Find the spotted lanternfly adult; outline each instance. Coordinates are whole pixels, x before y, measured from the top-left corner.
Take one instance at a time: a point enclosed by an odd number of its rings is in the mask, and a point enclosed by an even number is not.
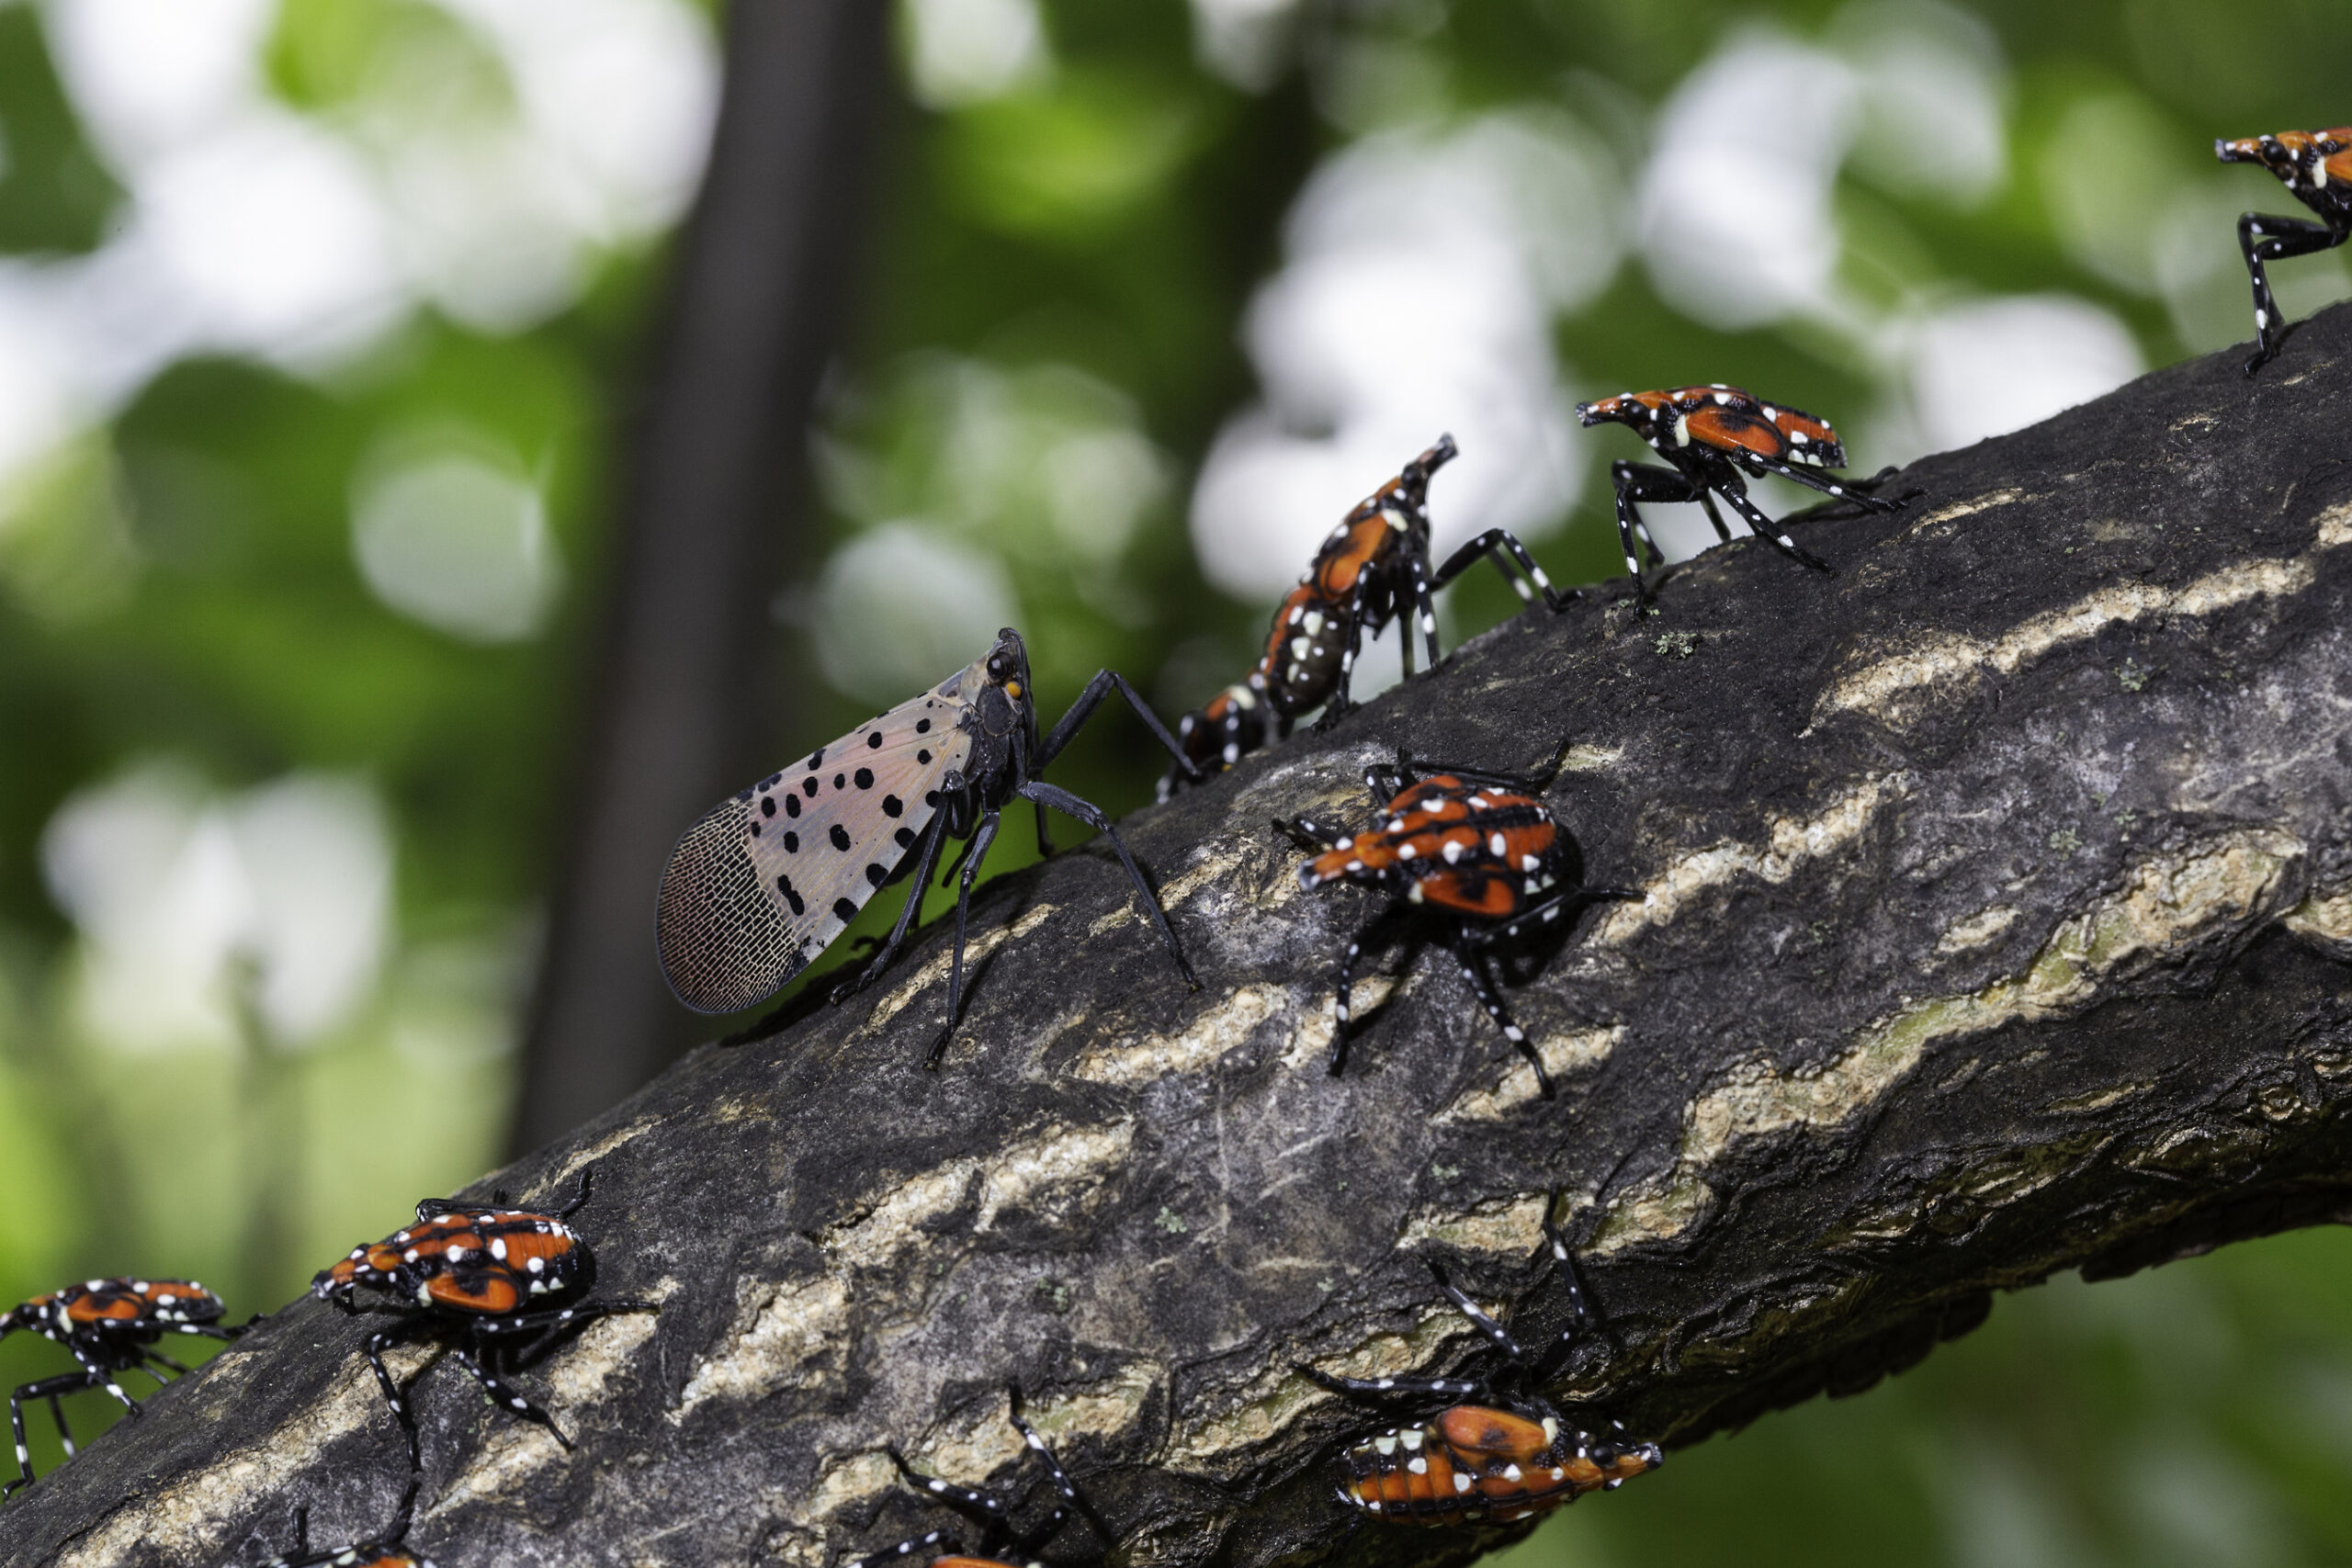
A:
[[[219,1323],[225,1308],[217,1297],[197,1281],[117,1277],[86,1280],[27,1302],[0,1314],[0,1337],[19,1331],[39,1334],[63,1348],[80,1365],[81,1371],[18,1386],[10,1396],[10,1412],[18,1476],[0,1488],[1,1498],[33,1481],[22,1407],[27,1401],[46,1401],[68,1458],[76,1451],[62,1402],[63,1395],[101,1387],[134,1416],[142,1413],[117,1378],[136,1370],[161,1386],[164,1380],[155,1368],[177,1376],[189,1369],[153,1348],[168,1332],[232,1341],[245,1330]]]
[[[1189,769],[1182,748],[1123,677],[1100,671],[1055,728],[1041,739],[1024,646],[1015,630],[1005,627],[989,653],[940,683],[710,810],[683,835],[663,874],[657,933],[663,972],[679,1000],[699,1012],[733,1012],[763,999],[820,955],[877,889],[911,874],[912,888],[888,941],[865,967],[833,988],[836,1003],[876,979],[897,955],[916,916],[944,838],[967,839],[962,854],[946,1021],[924,1063],[935,1067],[959,1019],[967,910],[975,878],[999,829],[1001,811],[1017,796],[1035,805],[1040,848],[1047,852],[1045,808],[1051,807],[1105,834],[1184,980],[1198,987],[1156,897],[1111,819],[1091,803],[1036,777],[1111,692],[1123,695],[1160,744]]]
[[[1845,450],[1828,422],[1723,384],[1623,394],[1577,405],[1578,419],[1587,428],[1609,421],[1628,425],[1672,465],[1669,468],[1619,460],[1611,465],[1623,555],[1643,605],[1653,599],[1637,556],[1636,535],[1645,543],[1653,567],[1665,560],[1636,508],[1639,502],[1699,502],[1721,540],[1733,537],[1713,500],[1719,493],[1756,534],[1813,570],[1833,574],[1835,569],[1801,547],[1749,498],[1744,475],[1776,475],[1872,512],[1897,512],[1905,502],[1866,494],[1861,481],[1839,480],[1826,470],[1845,467]]]
[[[2237,140],[2216,140],[2215,153],[2222,162],[2261,164],[2322,220],[2318,222],[2247,212],[2238,221],[2238,237],[2251,277],[2257,333],[2257,349],[2245,365],[2248,377],[2280,351],[2286,329],[2267,280],[2264,263],[2334,248],[2352,236],[2352,127],[2310,131],[2290,131]]]
[[[1510,1015],[1486,964],[1487,948],[1547,929],[1564,930],[1578,910],[1594,902],[1643,897],[1634,888],[1582,886],[1582,858],[1575,839],[1540,798],[1557,769],[1536,780],[1412,759],[1400,750],[1396,766],[1375,765],[1364,774],[1378,818],[1373,827],[1352,834],[1338,833],[1303,818],[1273,824],[1312,854],[1297,874],[1304,889],[1344,880],[1383,887],[1395,896],[1351,939],[1340,966],[1330,1075],[1342,1072],[1351,1027],[1351,978],[1363,949],[1395,922],[1422,910],[1442,919],[1463,976],[1508,1042],[1532,1064],[1544,1098],[1555,1092],[1539,1053]]]
[[[1276,713],[1261,689],[1262,675],[1254,673],[1250,680],[1227,686],[1201,708],[1182,716],[1176,733],[1185,761],[1172,765],[1159,785],[1159,798],[1163,802],[1171,798],[1188,782],[1187,762],[1193,777],[1232,767],[1241,758],[1289,735],[1292,720]]]
[[[1554,1271],[1571,1306],[1568,1325],[1540,1357],[1530,1357],[1505,1329],[1452,1284],[1442,1266],[1430,1264],[1439,1287],[1498,1351],[1495,1368],[1481,1378],[1417,1380],[1342,1378],[1303,1365],[1297,1370],[1323,1387],[1369,1404],[1391,1408],[1402,1402],[1452,1401],[1426,1416],[1359,1439],[1344,1450],[1339,1500],[1366,1516],[1385,1521],[1437,1527],[1521,1520],[1659,1467],[1664,1458],[1657,1443],[1635,1441],[1614,1421],[1604,1434],[1588,1431],[1570,1422],[1543,1391],[1572,1348],[1599,1324],[1576,1275],[1571,1251],[1547,1208],[1544,1224]]]
[[[1348,514],[1322,545],[1297,587],[1278,606],[1261,660],[1248,684],[1264,694],[1283,724],[1322,705],[1321,728],[1351,708],[1350,678],[1363,640],[1409,612],[1417,620],[1431,669],[1440,661],[1432,595],[1481,558],[1491,558],[1526,603],[1540,595],[1555,612],[1575,595],[1556,592],[1521,543],[1507,529],[1489,529],[1465,543],[1432,573],[1428,566],[1430,525],[1426,496],[1431,474],[1459,452],[1450,434],[1442,437]],[[1410,624],[1402,637],[1403,669],[1409,677],[1415,666]]]
[[[566,1450],[572,1444],[548,1414],[514,1390],[501,1375],[528,1362],[565,1335],[596,1318],[617,1314],[659,1311],[652,1301],[578,1301],[593,1282],[594,1262],[586,1243],[566,1222],[589,1198],[593,1167],[582,1169],[574,1197],[553,1215],[504,1208],[504,1193],[494,1194],[491,1206],[432,1199],[418,1203],[415,1223],[376,1243],[358,1247],[312,1280],[311,1294],[354,1314],[360,1311],[359,1292],[377,1292],[368,1310],[396,1314],[399,1321],[369,1335],[364,1352],[409,1446],[412,1468],[420,1465],[419,1438],[413,1412],[382,1360],[383,1349],[412,1340],[440,1336],[498,1407],[541,1426]]]
[[[404,1549],[420,1482],[412,1479],[390,1525],[381,1534],[344,1547],[314,1551],[308,1543],[308,1507],[296,1509],[296,1543],[293,1554],[274,1559],[263,1568],[436,1568],[431,1560]]]
[[[1107,1546],[1116,1539],[1033,1427],[1023,1417],[1018,1387],[1011,1391],[1010,1417],[1029,1450],[1041,1459],[1064,1501],[1031,1530],[1015,1533],[1008,1504],[989,1494],[956,1485],[915,1472],[895,1447],[886,1450],[906,1482],[978,1523],[981,1530],[968,1556],[954,1530],[935,1530],[847,1564],[842,1568],[879,1568],[923,1551],[938,1552],[930,1568],[1043,1568],[1034,1558],[1066,1525],[1074,1510],[1084,1517]]]

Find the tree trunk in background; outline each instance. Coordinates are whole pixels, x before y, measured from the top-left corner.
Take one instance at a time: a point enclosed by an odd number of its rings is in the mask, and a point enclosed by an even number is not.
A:
[[[447,1564],[834,1564],[953,1521],[893,1478],[886,1443],[931,1472],[1049,1501],[1003,1417],[1012,1381],[1138,1564],[1457,1563],[1528,1529],[1352,1529],[1331,1495],[1331,1444],[1369,1419],[1292,1371],[1301,1359],[1365,1376],[1447,1374],[1484,1352],[1431,1289],[1432,1257],[1482,1302],[1511,1302],[1555,1188],[1613,1333],[1561,1389],[1674,1446],[1817,1393],[1852,1393],[1981,1320],[1992,1294],[2073,1268],[2101,1278],[2287,1227],[2352,1216],[2352,307],[2314,318],[2252,383],[2234,351],[2165,370],[2037,428],[1922,462],[1894,482],[1927,493],[1894,517],[1824,514],[1796,527],[1840,575],[1816,576],[1754,541],[1709,552],[1666,584],[1656,618],[1600,600],[1520,615],[1319,735],[1305,734],[1125,826],[1204,985],[1184,989],[1100,842],[990,884],[975,909],[970,1014],[940,1073],[918,1066],[944,1005],[946,932],[921,932],[893,974],[845,1009],[800,1006],[745,1043],[700,1049],[640,1093],[494,1179],[548,1203],[594,1162],[596,1194],[576,1222],[598,1251],[600,1292],[661,1299],[661,1314],[598,1322],[520,1378],[579,1442],[572,1454],[496,1409],[435,1348],[398,1353],[422,1418],[426,1480],[412,1545]],[[297,1502],[326,1543],[379,1528],[403,1486],[405,1457],[359,1353],[363,1326],[307,1301],[281,1313],[0,1512],[9,1564],[257,1562],[283,1547]],[[1362,819],[1361,770],[1396,749],[1521,770],[1570,746],[1554,798],[1600,878],[1647,895],[1598,912],[1510,998],[1563,1088],[1546,1103],[1444,961],[1377,955],[1349,1073],[1327,1077],[1335,957],[1374,902],[1358,890],[1300,891],[1274,814]],[[1556,1332],[1556,1303],[1530,1296],[1522,1329]],[[1058,1551],[1070,1562],[1103,1548],[1078,1525]]]
[[[582,711],[588,729],[578,764],[550,793],[548,816],[564,847],[527,1040],[514,1146],[531,1148],[618,1102],[654,1076],[686,1041],[652,956],[653,893],[671,846],[685,824],[762,767],[753,751],[781,719],[790,694],[770,689],[771,605],[790,561],[807,549],[806,433],[824,365],[839,341],[847,269],[864,232],[862,191],[888,84],[885,6],[867,0],[738,0],[729,7],[723,96],[710,164],[675,267],[659,356],[640,416],[608,579],[605,628]]]

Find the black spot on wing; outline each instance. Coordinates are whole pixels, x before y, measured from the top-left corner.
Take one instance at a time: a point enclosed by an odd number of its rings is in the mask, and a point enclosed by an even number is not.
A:
[[[835,823],[829,829],[829,838],[837,850],[847,852],[852,847],[852,840],[845,827],[839,823]]]

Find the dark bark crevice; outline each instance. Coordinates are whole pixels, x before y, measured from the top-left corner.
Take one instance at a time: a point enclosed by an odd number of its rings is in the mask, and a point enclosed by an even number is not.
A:
[[[432,1364],[419,1386],[428,1477],[415,1540],[443,1563],[775,1562],[825,1568],[944,1521],[892,1479],[882,1444],[956,1479],[1028,1486],[1001,1393],[1012,1380],[1141,1563],[1457,1562],[1510,1534],[1349,1529],[1330,1495],[1329,1445],[1363,1419],[1289,1369],[1435,1373],[1477,1352],[1429,1284],[1430,1256],[1482,1301],[1506,1303],[1530,1280],[1541,1205],[1556,1186],[1613,1333],[1562,1388],[1678,1445],[1821,1392],[1852,1393],[1980,1321],[1990,1295],[2074,1268],[2102,1278],[2268,1231],[2352,1217],[2352,670],[2345,631],[2352,592],[2352,309],[2319,315],[2253,383],[2232,353],[2161,372],[2041,426],[1914,466],[1924,498],[1892,519],[1819,514],[1800,532],[1841,574],[1824,580],[1754,545],[1709,552],[1668,582],[1654,619],[1601,600],[1518,617],[1320,736],[1303,735],[1123,829],[1156,877],[1204,989],[1178,984],[1099,843],[990,884],[974,909],[983,964],[944,1071],[920,1070],[944,991],[945,933],[927,929],[884,984],[733,1047],[699,1049],[633,1099],[494,1179],[539,1198],[598,1160],[599,1194],[582,1217],[609,1292],[662,1297],[662,1315],[597,1324],[526,1379],[580,1440],[574,1455],[491,1411],[457,1367]],[[1396,747],[1521,770],[1569,745],[1555,799],[1598,878],[1644,887],[1647,901],[1597,912],[1510,998],[1563,1088],[1548,1104],[1434,953],[1388,976],[1341,1080],[1323,1076],[1337,946],[1370,908],[1356,893],[1303,894],[1270,816],[1361,812],[1360,770]],[[298,1303],[0,1513],[10,1563],[265,1560],[300,1499],[323,1538],[380,1521],[401,1485],[400,1450],[344,1319]]]

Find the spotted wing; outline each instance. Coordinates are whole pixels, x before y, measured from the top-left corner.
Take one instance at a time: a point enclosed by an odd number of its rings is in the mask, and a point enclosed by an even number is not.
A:
[[[709,811],[683,835],[665,871],[659,899],[658,942],[664,975],[680,1001],[700,1012],[728,1012],[752,1006],[799,973],[830,944],[918,841],[938,809],[944,780],[961,773],[970,754],[970,737],[959,722],[967,711],[952,681],[885,714]]]

